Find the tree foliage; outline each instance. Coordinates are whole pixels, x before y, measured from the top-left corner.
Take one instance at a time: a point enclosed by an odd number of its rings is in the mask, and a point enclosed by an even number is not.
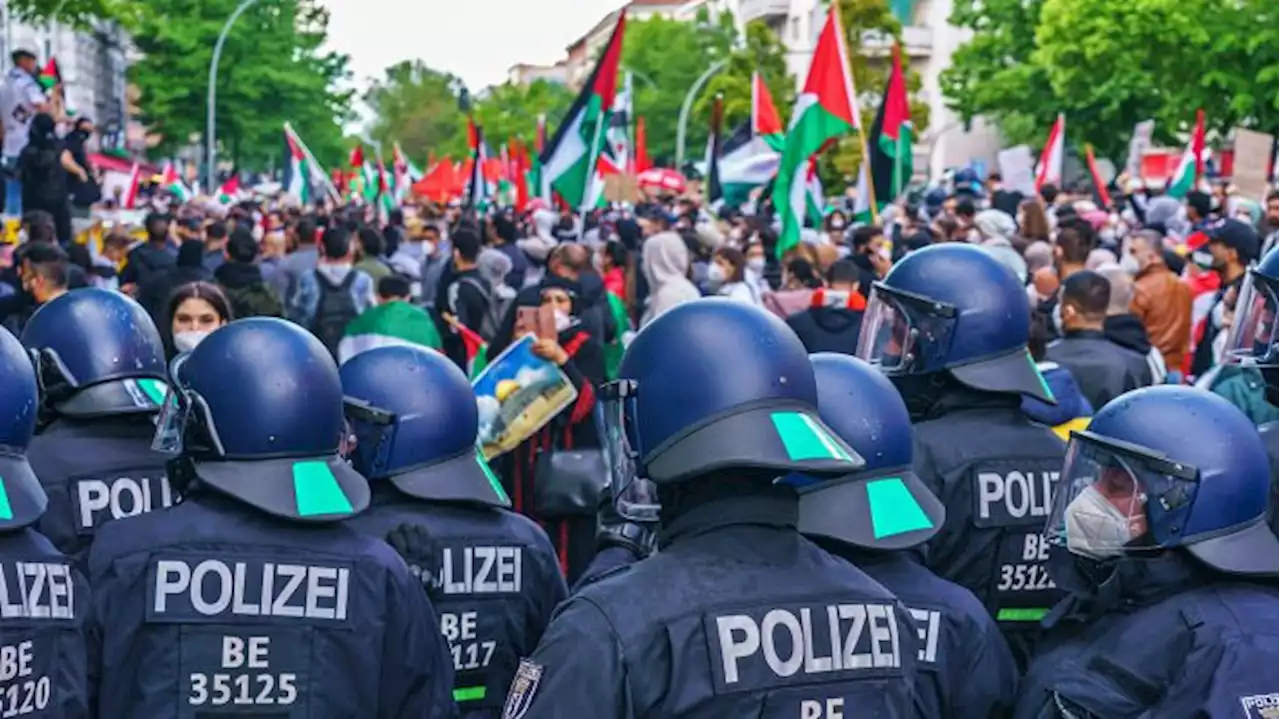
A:
[[[362,97],[374,115],[369,134],[371,138],[389,147],[393,141],[399,141],[404,152],[416,160],[425,157],[428,151],[459,155],[466,151],[465,117],[458,105],[458,94],[462,86],[459,79],[448,73],[431,69],[418,60],[401,62],[386,68],[383,77],[374,81]]]
[[[1280,18],[1275,0],[956,0],[951,23],[974,30],[973,40],[957,51],[941,82],[949,103],[965,120],[979,114],[995,119],[1011,142],[1041,144],[1057,112],[1066,114],[1069,143],[1093,143],[1103,156],[1123,157],[1134,123],[1155,118],[1157,143],[1177,145],[1192,122],[1196,108],[1204,108],[1209,132],[1221,136],[1237,125],[1275,133],[1277,128],[1277,73]]]
[[[322,163],[333,164],[343,151],[341,122],[347,117],[351,93],[337,90],[337,84],[348,76],[347,56],[322,50],[330,14],[316,0],[265,0],[246,11],[228,33],[219,65],[216,105],[220,156],[245,169],[262,168],[281,159],[283,122],[290,121]],[[161,156],[202,137],[205,129],[208,71],[216,38],[237,4],[236,0],[149,0],[138,5],[133,36],[142,57],[130,70],[130,80],[140,88],[144,122],[164,138],[156,151]]]
[[[787,71],[784,45],[771,28],[760,20],[746,24],[742,45],[731,50],[727,67],[711,79],[695,104],[696,116],[709,119],[711,104],[717,94],[723,97],[724,124],[727,131],[750,119],[752,96],[752,72],[760,72],[783,122],[787,121],[786,112],[793,101],[795,82]]]
[[[553,131],[575,99],[575,93],[563,85],[539,79],[524,86],[508,83],[494,87],[475,104],[475,119],[483,126],[485,134],[493,144],[506,142],[510,138],[522,139],[531,148],[533,144],[539,115],[545,115],[549,133]]]
[[[870,131],[883,96],[891,64],[890,56],[882,49],[887,46],[886,39],[901,43],[902,27],[885,0],[840,0],[840,19],[848,45],[849,61],[859,104],[863,129]],[[824,154],[819,162],[819,176],[827,186],[838,187],[855,180],[861,164],[863,139],[855,135],[842,139],[833,150]],[[920,137],[927,131],[929,120],[929,105],[917,96],[922,83],[919,73],[911,69],[904,52],[902,60],[909,98],[911,117],[916,137]]]

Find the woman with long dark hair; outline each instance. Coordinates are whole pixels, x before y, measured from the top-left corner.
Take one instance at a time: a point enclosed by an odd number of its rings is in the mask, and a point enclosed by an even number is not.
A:
[[[179,285],[170,295],[166,308],[166,321],[160,325],[165,346],[170,358],[179,353],[191,351],[209,334],[235,319],[230,301],[220,287],[210,282],[198,281]]]

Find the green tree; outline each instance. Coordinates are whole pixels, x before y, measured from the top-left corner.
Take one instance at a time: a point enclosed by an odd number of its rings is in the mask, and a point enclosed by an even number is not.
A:
[[[467,153],[466,120],[458,105],[458,93],[462,85],[456,76],[429,68],[419,60],[401,62],[386,69],[383,78],[374,81],[362,97],[373,113],[373,122],[369,132],[372,138],[389,147],[392,142],[398,141],[406,154],[420,162],[431,151],[459,158]]]
[[[142,6],[147,3],[126,0],[8,0],[9,11],[18,18],[29,21],[55,20],[80,26],[86,26],[93,20],[113,20],[121,23],[133,30],[145,10]]]
[[[511,138],[523,140],[532,150],[539,115],[545,115],[549,132],[554,130],[575,98],[575,93],[561,84],[539,79],[525,85],[508,83],[490,88],[487,94],[475,102],[474,111],[476,121],[482,125],[487,139],[495,147]]]
[[[787,71],[784,45],[771,28],[761,20],[746,24],[744,43],[730,52],[728,66],[709,81],[706,88],[695,103],[696,116],[704,121],[709,118],[714,97],[718,94],[724,98],[724,123],[726,132],[750,119],[752,96],[752,76],[754,71],[760,71],[784,125],[788,119],[786,113],[793,100],[795,82]]]
[[[848,46],[849,60],[855,88],[859,95],[858,100],[862,126],[869,132],[881,101],[891,65],[889,54],[878,49],[886,47],[886,40],[901,42],[902,27],[885,0],[840,0],[840,18]],[[856,181],[862,159],[863,138],[853,135],[839,141],[836,147],[822,156],[818,164],[819,175],[826,187],[843,187],[846,182]],[[917,97],[922,81],[918,73],[911,68],[904,52],[902,60],[915,135],[918,139],[926,132],[929,122],[929,106]]]
[[[346,56],[322,50],[330,15],[316,0],[267,0],[249,9],[229,32],[220,61],[217,88],[217,129],[221,157],[233,161],[238,167],[255,169],[279,162],[282,144],[282,124],[289,120],[323,163],[334,164],[343,149],[341,123],[347,116],[350,93],[337,90],[337,84],[348,76]],[[204,136],[208,70],[215,41],[237,0],[151,0],[138,4],[134,40],[143,57],[130,70],[130,80],[140,88],[144,122],[164,138],[155,152],[159,157]]]

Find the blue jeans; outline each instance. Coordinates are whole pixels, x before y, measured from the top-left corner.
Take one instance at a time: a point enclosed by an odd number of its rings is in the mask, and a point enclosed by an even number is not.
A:
[[[4,166],[6,170],[4,181],[5,185],[5,199],[4,214],[17,217],[22,217],[22,183],[12,174],[17,162],[17,156],[4,156]]]

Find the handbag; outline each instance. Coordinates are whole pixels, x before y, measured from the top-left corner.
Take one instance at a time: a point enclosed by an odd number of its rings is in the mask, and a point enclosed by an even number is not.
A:
[[[534,477],[534,513],[540,518],[551,518],[596,516],[599,500],[603,492],[608,491],[609,473],[604,452],[598,448],[560,449],[539,450],[536,461]]]

